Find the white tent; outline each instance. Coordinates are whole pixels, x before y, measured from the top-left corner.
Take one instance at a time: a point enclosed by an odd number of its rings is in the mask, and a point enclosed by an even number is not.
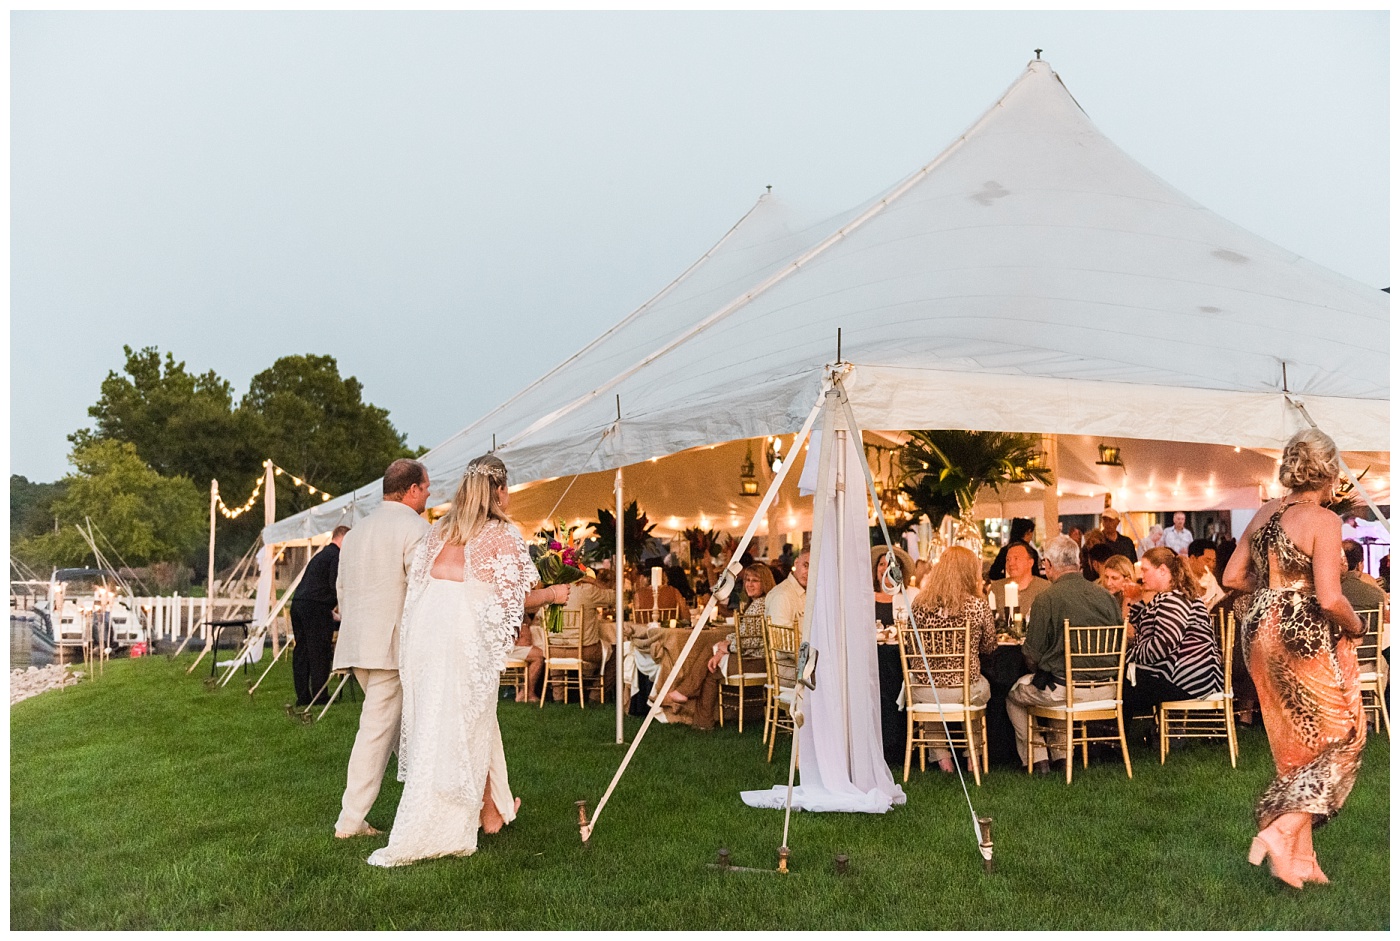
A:
[[[622,466],[716,442],[796,431],[813,404],[842,329],[842,358],[855,365],[846,384],[863,428],[955,427],[1276,447],[1301,425],[1285,390],[1345,449],[1388,451],[1388,295],[1312,264],[1214,215],[1134,162],[1095,128],[1046,62],[1033,61],[1000,100],[940,156],[868,204],[819,225],[800,225],[783,202],[766,195],[713,249],[649,302],[545,377],[425,455],[436,500],[446,500],[468,461],[497,443],[516,483]],[[265,529],[270,545],[319,533],[365,514],[380,500],[378,481]]]

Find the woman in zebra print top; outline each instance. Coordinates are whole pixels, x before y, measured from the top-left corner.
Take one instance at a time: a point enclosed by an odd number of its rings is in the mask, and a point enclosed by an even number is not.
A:
[[[1150,601],[1134,603],[1128,611],[1135,633],[1127,652],[1127,662],[1134,664],[1135,684],[1124,684],[1124,704],[1129,716],[1144,714],[1160,702],[1202,698],[1223,691],[1223,667],[1221,651],[1207,611],[1199,597],[1201,589],[1184,561],[1169,548],[1154,548],[1141,559],[1143,588],[1155,593]]]

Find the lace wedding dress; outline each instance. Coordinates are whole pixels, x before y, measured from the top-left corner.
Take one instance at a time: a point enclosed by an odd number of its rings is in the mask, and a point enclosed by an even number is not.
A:
[[[493,804],[508,824],[515,816],[496,710],[499,676],[522,621],[525,595],[539,577],[517,530],[493,519],[466,545],[462,580],[440,579],[430,574],[444,543],[438,526],[434,526],[419,546],[411,568],[399,641],[403,706],[398,759],[398,779],[405,784],[387,846],[374,852],[367,861],[376,866],[396,866],[431,857],[471,854],[476,849],[484,794],[489,777]]]

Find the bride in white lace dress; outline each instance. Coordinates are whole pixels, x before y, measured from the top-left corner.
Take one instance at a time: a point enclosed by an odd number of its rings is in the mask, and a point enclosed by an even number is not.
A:
[[[514,819],[520,803],[511,793],[496,710],[499,676],[526,609],[557,599],[557,588],[530,590],[539,578],[520,535],[505,513],[509,500],[505,465],[490,454],[471,461],[447,513],[421,542],[411,568],[399,641],[403,705],[397,776],[405,785],[387,846],[374,852],[367,861],[376,866],[396,866],[427,858],[474,853],[480,828],[493,833]]]

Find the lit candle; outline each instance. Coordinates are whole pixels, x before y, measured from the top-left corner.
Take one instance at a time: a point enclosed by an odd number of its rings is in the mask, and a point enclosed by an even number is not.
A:
[[[997,607],[993,590],[989,589],[987,600],[988,606],[994,613]]]
[[[662,567],[651,567],[651,586],[654,592],[658,591],[662,583]]]
[[[1014,609],[1018,608],[1019,594],[1019,588],[1016,582],[1009,580],[1003,589],[1006,607]]]

